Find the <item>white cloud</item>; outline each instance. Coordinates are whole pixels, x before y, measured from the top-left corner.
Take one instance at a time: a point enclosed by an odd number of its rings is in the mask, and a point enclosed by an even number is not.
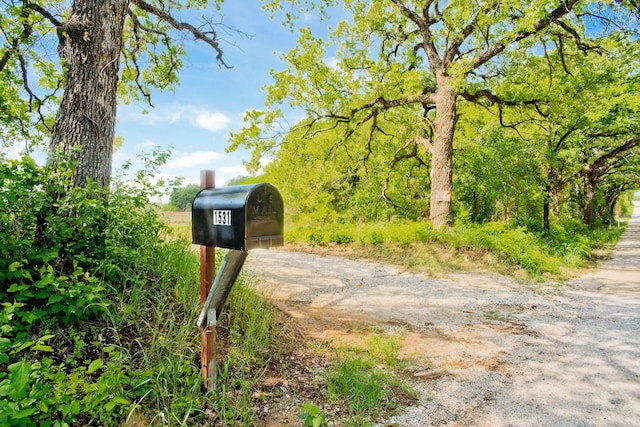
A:
[[[334,70],[338,70],[338,58],[335,56],[331,56],[333,57],[326,58],[324,59],[324,63],[330,68]]]
[[[122,121],[138,122],[151,126],[158,124],[174,124],[180,122],[184,122],[209,131],[215,132],[227,129],[230,118],[222,112],[208,110],[191,105],[173,104],[141,111],[136,111],[132,108],[122,108],[118,117]]]
[[[157,143],[149,139],[146,139],[141,142],[142,143],[136,144],[135,148],[139,150],[146,150],[155,148],[159,145]]]
[[[6,159],[13,160],[21,159],[25,155],[27,155],[35,160],[38,165],[43,165],[46,163],[47,157],[46,151],[41,147],[36,147],[31,149],[29,153],[24,152],[25,147],[21,144],[14,144],[5,146],[0,145],[0,155]]]
[[[200,165],[209,164],[214,161],[224,158],[224,155],[213,151],[195,151],[197,152],[183,153],[179,154],[166,163],[166,168],[180,168],[191,167]]]
[[[242,175],[247,174],[247,171],[244,165],[240,164],[242,165],[235,165],[222,167],[220,168],[220,172],[224,174],[229,174]]]
[[[259,162],[262,168],[268,165],[273,162],[274,159],[270,158],[261,158],[259,161]]]
[[[227,116],[222,113],[218,112],[210,112],[203,110],[196,112],[195,117],[195,123],[200,127],[207,130],[214,132],[225,129],[227,125],[230,120]]]
[[[22,153],[23,147],[20,147],[16,144],[6,147],[0,147],[0,152],[5,155],[7,159],[16,159],[20,158]]]

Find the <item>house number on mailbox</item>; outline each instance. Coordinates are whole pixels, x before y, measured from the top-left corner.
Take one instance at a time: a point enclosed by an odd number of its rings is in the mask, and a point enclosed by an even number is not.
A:
[[[231,226],[231,210],[213,210],[213,225],[216,225]]]

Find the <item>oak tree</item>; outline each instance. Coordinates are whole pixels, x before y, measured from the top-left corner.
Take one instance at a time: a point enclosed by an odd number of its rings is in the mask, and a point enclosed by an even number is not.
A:
[[[487,106],[530,104],[538,102],[534,87],[528,97],[497,96],[493,80],[501,75],[509,58],[536,53],[543,48],[543,41],[587,53],[598,49],[598,39],[603,32],[591,30],[591,24],[622,33],[629,30],[621,24],[629,14],[628,3],[596,2],[590,0],[490,1],[477,2],[421,0],[347,0],[343,2],[348,17],[331,29],[328,42],[314,35],[310,29],[302,29],[296,47],[285,56],[287,70],[273,73],[274,82],[268,89],[265,111],[249,111],[245,130],[233,136],[232,150],[242,145],[254,150],[254,160],[277,147],[284,137],[279,127],[284,114],[283,107],[303,110],[307,118],[298,124],[305,129],[304,138],[310,138],[327,129],[340,129],[342,134],[336,144],[348,144],[355,136],[364,134],[367,141],[379,140],[394,145],[400,156],[417,144],[427,150],[430,156],[430,202],[427,211],[435,228],[452,223],[453,153],[455,132],[461,101]],[[310,8],[336,6],[336,1],[273,1],[269,2],[275,10],[285,4],[306,5]]]
[[[180,20],[180,12],[186,8],[204,8],[211,3],[219,6],[222,0],[76,0],[72,2],[59,0],[6,0],[1,3],[0,30],[3,38],[0,47],[0,73],[5,84],[0,91],[0,125],[4,137],[13,141],[20,137],[27,141],[37,136],[41,138],[50,136],[50,162],[55,165],[59,154],[71,156],[76,163],[73,173],[73,184],[83,187],[89,179],[104,188],[110,183],[116,112],[119,94],[128,98],[144,98],[149,102],[152,88],[162,89],[177,82],[177,73],[182,64],[181,59],[185,53],[179,33],[184,33],[212,48],[219,64],[226,67],[219,42],[216,23],[209,19],[197,25]]]
[[[630,184],[637,181],[624,165],[640,154],[640,124],[637,120],[640,109],[640,78],[636,61],[640,56],[640,49],[634,40],[627,40],[617,35],[600,39],[598,53],[588,55],[566,47],[562,50],[547,48],[544,55],[526,57],[505,81],[504,87],[515,93],[535,88],[540,101],[534,106],[525,106],[500,112],[501,124],[520,140],[523,150],[534,154],[544,188],[543,220],[545,229],[549,232],[551,210],[558,214],[561,209],[573,209],[571,201],[576,203],[586,224],[595,228],[596,200],[600,186],[618,182],[617,188],[626,180]]]

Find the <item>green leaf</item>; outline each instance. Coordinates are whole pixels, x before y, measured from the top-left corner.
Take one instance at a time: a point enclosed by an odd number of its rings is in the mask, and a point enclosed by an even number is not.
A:
[[[104,363],[102,359],[97,359],[93,361],[92,361],[88,367],[87,372],[89,374],[91,374],[95,372],[102,367]]]
[[[0,397],[3,397],[8,395],[13,389],[12,385],[8,379],[6,379],[1,382],[0,383]]]
[[[8,367],[9,373],[10,371],[9,380],[13,389],[8,395],[15,401],[18,402],[24,399],[27,395],[27,389],[31,372],[31,367],[26,362],[22,361],[13,364]]]
[[[3,337],[0,337],[0,349],[2,349],[9,348],[11,345],[11,340],[7,338]]]
[[[15,283],[13,284],[8,287],[7,292],[18,292],[29,289],[29,286],[24,284],[19,284]]]
[[[33,345],[35,343],[32,341],[26,341],[21,343],[19,342],[17,343],[17,347],[15,350],[16,354],[17,353]]]
[[[23,264],[19,261],[15,261],[9,265],[9,272],[14,272],[18,270]]]
[[[37,411],[37,408],[25,408],[21,410],[16,412],[11,415],[11,418],[15,420],[29,417]]]
[[[106,411],[112,411],[116,405],[120,404],[121,405],[128,405],[130,404],[129,400],[126,399],[122,397],[116,397],[112,399],[111,399],[104,407]]]
[[[54,295],[49,296],[48,302],[46,303],[51,304],[56,303],[62,300],[63,300],[63,298],[62,296],[58,294],[54,294]]]

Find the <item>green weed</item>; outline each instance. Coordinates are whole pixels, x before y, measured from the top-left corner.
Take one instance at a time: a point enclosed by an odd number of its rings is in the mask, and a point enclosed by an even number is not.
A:
[[[519,276],[523,273],[530,280],[543,280],[548,278],[563,279],[573,270],[586,266],[592,260],[594,251],[616,241],[623,229],[606,229],[590,230],[580,223],[567,221],[564,225],[555,225],[550,236],[527,229],[514,223],[490,222],[483,224],[463,224],[449,229],[435,230],[426,222],[392,221],[387,223],[343,224],[336,222],[311,228],[293,224],[288,227],[287,239],[293,243],[309,243],[316,246],[325,246],[331,242],[356,249],[353,254],[378,259],[435,275],[457,269],[481,268]]]
[[[163,224],[149,200],[156,190],[146,173],[152,173],[157,161],[149,158],[150,169],[136,175],[135,183],[119,182],[117,176],[108,199],[93,186],[77,189],[69,187],[70,174],[55,176],[29,159],[0,163],[0,293],[0,425],[51,426],[88,425],[116,426],[135,413],[149,425],[252,425],[253,419],[251,396],[253,386],[268,362],[279,353],[278,332],[265,300],[241,282],[236,287],[220,320],[220,335],[229,351],[219,360],[219,385],[215,393],[206,394],[200,372],[200,332],[195,325],[199,310],[199,260],[186,239],[166,238],[169,229]],[[59,198],[51,199],[50,185],[58,186]]]
[[[325,372],[327,383],[327,398],[334,403],[346,402],[348,409],[348,417],[342,421],[343,425],[358,426],[372,425],[381,415],[391,413],[399,407],[398,391],[412,395],[393,373],[393,368],[399,368],[402,364],[398,358],[398,354],[402,337],[397,335],[388,335],[384,333],[376,333],[367,342],[364,348],[350,347],[338,349],[336,362]],[[387,369],[381,369],[381,365],[385,365]]]
[[[303,413],[299,417],[304,423],[304,427],[322,427],[327,426],[326,416],[320,412],[320,408],[318,406],[311,404],[305,404],[303,407]]]
[[[337,363],[335,367],[327,372],[327,395],[330,401],[337,403],[342,402],[348,402],[349,413],[350,417],[362,417],[372,420],[376,419],[379,413],[396,408],[388,386],[390,379],[387,373],[378,369],[372,361],[356,357],[345,357]]]

